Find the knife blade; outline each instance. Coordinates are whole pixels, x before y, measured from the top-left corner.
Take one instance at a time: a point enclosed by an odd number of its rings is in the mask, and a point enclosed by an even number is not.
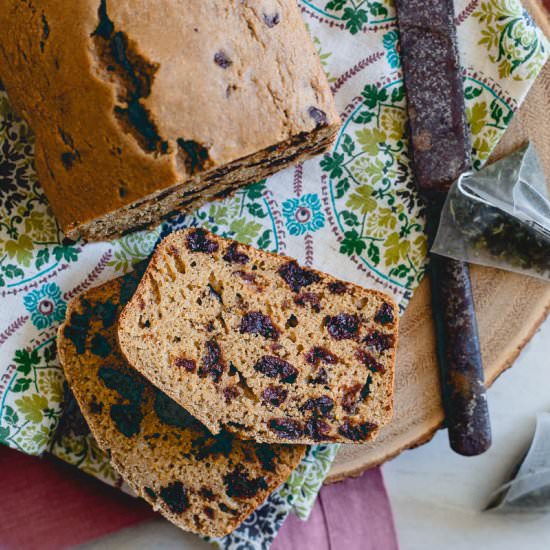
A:
[[[439,222],[441,211],[447,191],[460,174],[471,167],[469,131],[466,116],[452,0],[396,0],[403,71],[407,97],[413,169],[418,190],[426,205],[428,242],[431,247]],[[431,254],[429,267],[438,361],[440,370],[442,395],[451,448],[461,455],[479,455],[489,448],[491,443],[491,431],[477,326],[468,265],[462,262]]]

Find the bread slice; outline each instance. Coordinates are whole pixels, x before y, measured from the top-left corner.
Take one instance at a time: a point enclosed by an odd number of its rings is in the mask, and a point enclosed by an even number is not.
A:
[[[232,531],[279,485],[287,478],[303,457],[305,450],[303,446],[269,445],[239,440],[225,430],[214,436],[186,411],[152,385],[126,363],[118,348],[116,333],[116,320],[122,304],[132,293],[138,282],[137,277],[126,276],[88,291],[69,304],[66,320],[59,330],[58,339],[59,356],[70,387],[99,446],[110,454],[112,463],[134,491],[172,522],[183,529],[204,535],[221,536]]]
[[[368,290],[310,269],[303,268],[290,258],[271,254],[213,235],[201,229],[189,229],[171,234],[159,245],[135,294],[120,316],[118,335],[121,349],[130,363],[154,384],[193,414],[215,434],[225,429],[244,438],[264,442],[363,442],[371,439],[391,417],[395,351],[397,338],[398,312],[391,298],[378,291]]]
[[[155,0],[86,0],[26,2],[3,0],[0,11],[0,28],[10,32],[0,32],[0,74],[14,108],[33,128],[36,138],[36,166],[40,182],[66,237],[99,240],[149,226],[180,211],[190,212],[209,200],[224,197],[239,188],[329,149],[341,124],[325,73],[314,45],[306,29],[296,0]]]

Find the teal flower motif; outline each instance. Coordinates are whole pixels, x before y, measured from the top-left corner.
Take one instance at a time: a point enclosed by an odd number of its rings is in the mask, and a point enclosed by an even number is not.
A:
[[[307,232],[314,232],[322,228],[325,224],[325,217],[321,210],[321,202],[317,194],[306,194],[299,198],[295,198],[289,199],[283,202],[283,212],[288,230],[291,235],[298,236],[302,235]]]
[[[31,314],[31,320],[35,327],[39,329],[44,329],[50,326],[55,322],[59,322],[63,321],[66,311],[66,304],[61,297],[61,288],[55,283],[44,284],[40,289],[31,292],[24,297],[24,303],[25,307]]]
[[[387,54],[388,62],[391,67],[395,69],[400,67],[401,63],[399,52],[399,34],[397,30],[393,30],[386,33],[383,37],[383,44]]]

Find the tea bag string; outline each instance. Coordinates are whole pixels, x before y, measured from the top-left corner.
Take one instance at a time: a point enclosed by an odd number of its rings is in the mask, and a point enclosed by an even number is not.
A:
[[[479,195],[474,192],[469,190],[467,186],[464,182],[465,179],[473,176],[475,172],[471,171],[467,171],[462,173],[459,177],[457,182],[457,186],[459,190],[463,195],[472,200],[486,205],[491,207],[495,207],[490,202],[484,199]]]

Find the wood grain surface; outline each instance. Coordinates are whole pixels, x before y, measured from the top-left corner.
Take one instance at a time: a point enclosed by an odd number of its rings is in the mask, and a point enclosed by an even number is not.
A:
[[[435,355],[435,347],[428,280],[424,280],[414,295],[401,321],[396,370],[394,419],[383,429],[375,442],[363,445],[343,445],[325,483],[330,483],[361,474],[365,470],[389,460],[403,451],[429,441],[444,421],[439,385],[439,373]],[[472,266],[471,275],[477,314],[486,381],[489,385],[510,366],[550,310],[550,284],[537,279],[494,269]],[[550,64],[548,62],[494,153],[492,159],[497,159],[512,151],[529,139],[533,142],[541,158],[546,176],[550,179]],[[550,21],[541,1],[531,0],[525,3],[541,27],[550,37]]]

